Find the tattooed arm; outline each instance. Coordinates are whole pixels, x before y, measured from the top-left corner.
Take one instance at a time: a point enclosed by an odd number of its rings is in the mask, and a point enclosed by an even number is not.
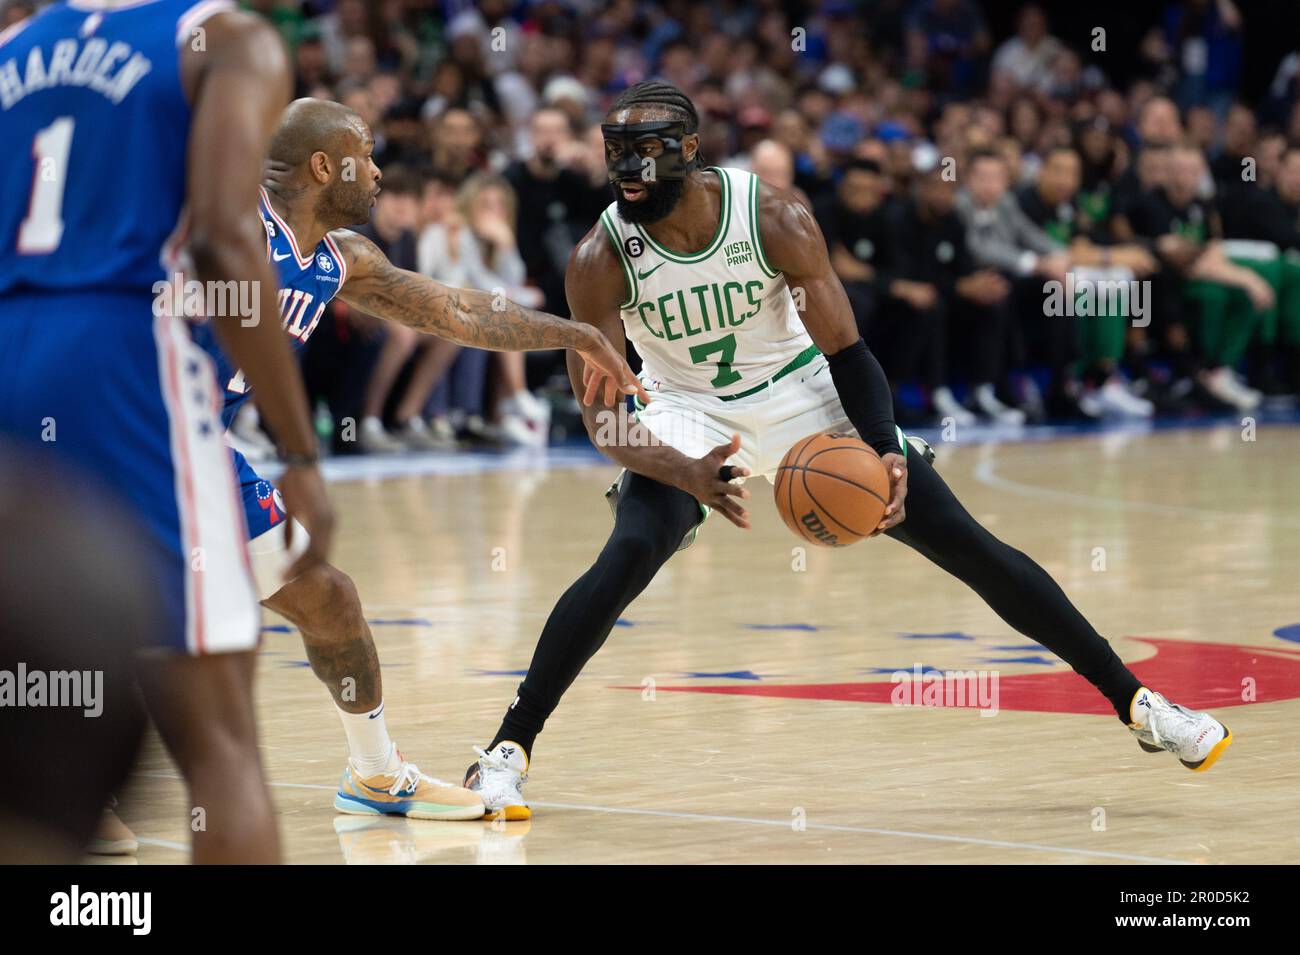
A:
[[[621,392],[648,398],[622,354],[617,353],[603,333],[594,327],[525,308],[485,291],[451,288],[418,273],[395,267],[373,242],[350,230],[336,230],[330,234],[346,258],[347,277],[338,297],[365,312],[470,347],[501,351],[521,351],[558,348],[573,349],[596,373],[592,373],[583,401],[591,403],[602,383],[608,404]]]

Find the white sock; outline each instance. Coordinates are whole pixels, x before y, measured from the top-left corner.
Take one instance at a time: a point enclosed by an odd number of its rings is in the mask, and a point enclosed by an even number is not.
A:
[[[377,708],[367,713],[350,713],[340,708],[339,712],[348,741],[350,758],[357,771],[365,778],[386,773],[396,746],[389,737],[383,712],[384,706],[382,701]]]

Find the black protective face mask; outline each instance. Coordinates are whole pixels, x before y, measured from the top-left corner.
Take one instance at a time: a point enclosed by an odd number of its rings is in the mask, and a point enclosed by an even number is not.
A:
[[[682,155],[682,141],[685,136],[684,123],[672,121],[633,124],[603,124],[601,128],[606,144],[606,164],[620,217],[628,222],[646,224],[661,220],[671,212],[683,194],[685,178],[699,165],[698,154],[687,162]],[[616,185],[621,180],[635,180],[647,190],[645,198],[635,202],[626,201]]]
[[[648,183],[664,180],[683,180],[698,165],[698,155],[688,162],[683,158],[682,143],[685,136],[684,123],[677,120],[634,124],[602,124],[602,133],[606,143],[606,163],[610,180],[633,179]]]

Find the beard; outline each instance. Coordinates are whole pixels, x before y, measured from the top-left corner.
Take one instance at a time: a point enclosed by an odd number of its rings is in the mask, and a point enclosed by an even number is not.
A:
[[[340,180],[321,192],[315,210],[318,218],[332,228],[350,227],[370,222],[373,193],[373,183],[369,186],[359,180],[349,182]]]
[[[663,179],[642,183],[646,190],[645,198],[632,203],[624,199],[615,182],[610,182],[610,188],[614,192],[619,215],[626,222],[636,224],[650,224],[661,220],[670,214],[684,193],[685,180],[680,179]]]

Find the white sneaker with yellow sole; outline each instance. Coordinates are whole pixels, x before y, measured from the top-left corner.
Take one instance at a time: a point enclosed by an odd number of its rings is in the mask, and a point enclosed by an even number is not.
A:
[[[489,751],[474,748],[481,758],[466,771],[464,786],[481,797],[486,810],[485,819],[494,820],[499,818],[509,821],[525,820],[531,818],[531,811],[522,795],[522,785],[527,780],[528,758],[522,746],[506,739]]]
[[[1135,695],[1130,707],[1130,728],[1144,751],[1153,752],[1168,751],[1174,753],[1188,769],[1199,772],[1207,770],[1216,762],[1233,740],[1230,729],[1209,714],[1191,710],[1181,705],[1172,703],[1160,694],[1142,686]]]

